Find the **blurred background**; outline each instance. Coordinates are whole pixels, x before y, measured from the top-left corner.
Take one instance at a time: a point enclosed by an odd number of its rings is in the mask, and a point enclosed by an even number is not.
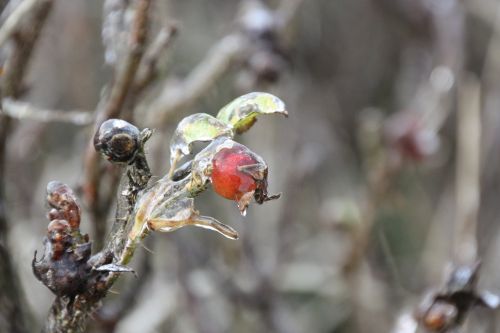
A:
[[[177,123],[185,116],[199,111],[215,115],[222,106],[249,91],[268,91],[286,102],[289,117],[263,117],[239,140],[264,158],[269,166],[269,191],[283,193],[281,200],[251,206],[246,217],[241,217],[235,204],[208,190],[195,200],[198,210],[234,227],[241,235],[236,242],[198,228],[185,228],[174,233],[152,234],[131,262],[139,276],[122,276],[89,326],[88,332],[282,332],[388,332],[405,333],[421,331],[414,319],[414,309],[428,289],[439,287],[451,260],[463,256],[460,228],[464,214],[473,214],[472,225],[477,227],[477,250],[482,262],[478,287],[500,293],[498,222],[500,181],[500,2],[496,0],[321,0],[243,1],[155,0],[150,15],[151,38],[164,27],[176,25],[177,33],[158,57],[156,79],[130,102],[124,113],[137,126],[157,129],[146,151],[155,176],[163,176],[169,168],[169,141]],[[100,219],[93,215],[81,189],[85,181],[84,156],[94,130],[92,122],[75,123],[39,121],[27,117],[13,120],[6,148],[5,197],[9,228],[9,248],[36,330],[42,327],[54,295],[32,275],[31,262],[35,249],[41,250],[47,227],[45,189],[48,180],[61,180],[78,191],[84,208],[82,228],[94,240],[97,230],[109,230],[114,215],[113,204]],[[25,79],[27,89],[17,98],[39,108],[54,110],[79,110],[93,114],[113,80],[126,45],[134,1],[58,0],[54,4],[37,42]],[[498,332],[496,312],[478,308],[471,312],[466,332]],[[102,179],[103,192],[111,190],[112,180]],[[472,196],[472,209],[462,202]]]

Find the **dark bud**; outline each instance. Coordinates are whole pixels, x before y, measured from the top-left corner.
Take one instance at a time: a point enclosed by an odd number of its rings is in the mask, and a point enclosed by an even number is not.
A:
[[[140,149],[141,144],[140,141],[140,132],[137,127],[121,119],[110,119],[103,122],[94,136],[94,146],[96,150],[103,155],[110,161],[114,163],[121,163],[130,164],[134,161],[136,156]]]

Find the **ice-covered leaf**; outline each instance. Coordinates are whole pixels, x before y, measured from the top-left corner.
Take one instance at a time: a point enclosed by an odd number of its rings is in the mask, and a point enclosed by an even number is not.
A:
[[[288,114],[285,108],[285,104],[282,100],[272,94],[260,92],[253,92],[242,96],[234,100],[219,111],[217,118],[225,123],[229,124],[237,134],[245,133],[255,122],[259,114],[280,114],[287,116]]]
[[[198,212],[194,207],[194,198],[184,198],[179,200],[172,206],[165,210],[161,210],[157,211],[158,215],[148,221],[148,227],[150,230],[164,232],[171,232],[186,226],[195,226],[215,231],[230,239],[238,239],[238,233],[232,228],[220,222],[214,218],[206,216],[200,216]]]
[[[180,198],[185,197],[190,193],[186,190],[186,185],[190,180],[182,180],[178,182],[172,181],[166,176],[159,180],[150,188],[140,195],[140,197],[135,206],[135,219],[134,224],[129,234],[130,239],[134,240],[142,236],[147,228],[147,222],[163,214],[162,211],[171,208],[170,211],[181,210],[181,207],[173,207]]]
[[[191,167],[191,177],[192,175],[191,183],[189,187],[190,191],[193,196],[209,182],[211,176],[212,168],[212,161],[215,155],[221,150],[225,148],[231,148],[238,143],[226,137],[219,137],[213,141],[206,147],[202,151],[197,154],[193,160]]]
[[[232,137],[233,133],[231,127],[224,122],[204,113],[197,113],[184,118],[178,125],[175,131],[170,144],[171,160],[172,164],[180,155],[187,155],[191,153],[191,147],[193,142],[206,142],[211,141],[218,137],[223,136]]]
[[[234,229],[222,223],[211,217],[204,216],[200,216],[194,205],[194,200],[191,191],[192,185],[190,176],[177,181],[172,181],[169,177],[164,177],[142,195],[135,207],[135,222],[129,235],[129,239],[136,240],[140,238],[144,235],[146,230],[150,230],[164,232],[170,232],[189,225],[196,226],[216,231],[228,238],[233,239],[238,239],[238,234]]]

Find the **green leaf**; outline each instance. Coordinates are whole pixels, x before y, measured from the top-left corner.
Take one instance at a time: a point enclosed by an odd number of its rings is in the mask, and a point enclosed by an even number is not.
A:
[[[179,158],[179,155],[190,155],[192,148],[192,143],[197,142],[206,142],[211,141],[218,137],[223,136],[233,137],[233,133],[230,126],[214,117],[204,113],[197,113],[189,116],[183,119],[178,125],[171,140],[170,149],[172,162]]]
[[[240,134],[246,132],[255,122],[258,115],[263,114],[281,114],[288,117],[284,102],[280,99],[272,94],[260,92],[253,92],[242,96],[234,100],[219,111],[217,118],[232,127],[235,133]]]

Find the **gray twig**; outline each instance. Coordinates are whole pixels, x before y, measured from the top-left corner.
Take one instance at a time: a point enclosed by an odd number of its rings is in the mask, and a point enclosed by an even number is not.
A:
[[[93,120],[93,116],[90,111],[76,110],[67,111],[43,109],[33,105],[31,103],[5,98],[2,102],[2,110],[0,111],[0,115],[4,115],[16,119],[26,119],[44,122],[57,122],[70,123],[78,126],[82,126],[91,124]]]
[[[481,126],[480,89],[478,81],[471,77],[467,77],[464,83],[460,86],[459,95],[457,132],[458,144],[457,170],[456,177],[456,195],[457,205],[456,218],[455,251],[454,256],[456,261],[461,264],[471,264],[477,260],[477,241],[476,237],[477,227],[477,219],[479,210],[480,198],[480,178]]]

